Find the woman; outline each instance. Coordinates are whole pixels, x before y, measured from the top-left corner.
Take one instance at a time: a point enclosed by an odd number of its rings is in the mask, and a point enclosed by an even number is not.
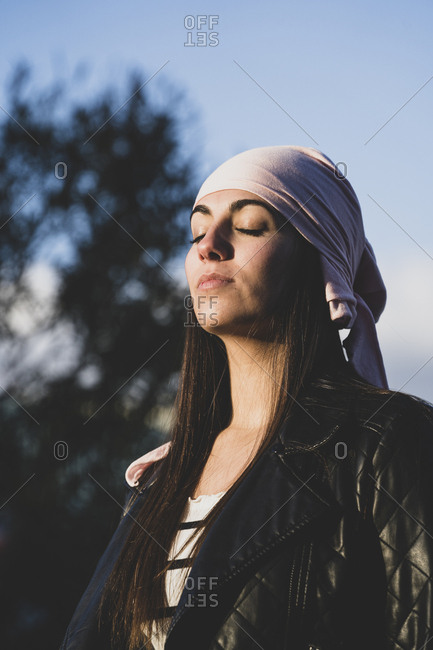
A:
[[[124,514],[71,621],[62,648],[69,650],[117,648],[312,650],[433,649],[433,406],[417,398],[389,391],[375,327],[386,301],[385,288],[371,247],[364,234],[360,207],[353,189],[329,158],[312,148],[283,146],[254,149],[238,155],[221,165],[201,186],[191,214],[192,245],[184,262],[192,300],[185,324],[185,346],[172,435],[168,442],[133,462],[125,473],[130,492]],[[339,329],[351,329],[342,348]]]

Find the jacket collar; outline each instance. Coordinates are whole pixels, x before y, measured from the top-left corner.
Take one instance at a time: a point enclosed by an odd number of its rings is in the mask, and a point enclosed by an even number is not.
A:
[[[290,416],[279,430],[278,439],[283,446],[287,454],[298,453],[304,451],[312,451],[325,444],[349,418],[352,411],[351,406],[346,404],[344,411],[332,405],[329,388],[327,391],[322,382],[316,380],[308,385],[308,388],[303,390],[293,406]]]
[[[321,409],[318,402],[314,408],[306,406],[308,399],[304,404],[300,403],[278,434],[278,441],[262,455],[226,503],[203,543],[189,574],[188,587],[183,590],[168,631],[167,648],[171,648],[178,631],[187,620],[196,616],[197,604],[203,596],[209,600],[209,594],[217,594],[258,559],[275,550],[276,546],[291,538],[295,539],[311,527],[323,526],[326,522],[331,523],[341,517],[341,507],[328,486],[321,481],[317,455],[300,451],[294,440],[307,444],[310,451],[329,441],[340,428],[331,409]]]

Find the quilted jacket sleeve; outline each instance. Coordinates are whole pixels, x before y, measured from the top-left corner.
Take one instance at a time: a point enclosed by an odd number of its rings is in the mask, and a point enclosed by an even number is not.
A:
[[[373,468],[370,478],[373,483],[372,515],[374,524],[379,536],[386,577],[386,601],[385,620],[387,640],[386,650],[433,650],[433,425],[433,406],[414,400],[410,407],[390,424],[383,433],[373,459]]]

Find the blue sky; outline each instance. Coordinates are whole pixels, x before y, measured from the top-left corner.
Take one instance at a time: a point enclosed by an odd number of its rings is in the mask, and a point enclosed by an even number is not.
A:
[[[79,92],[87,97],[110,82],[121,84],[130,68],[140,69],[149,81],[147,88],[157,101],[164,100],[165,89],[172,86],[185,93],[185,104],[197,114],[184,137],[198,152],[202,179],[221,161],[247,148],[276,144],[295,144],[319,148],[336,162],[344,163],[363,210],[366,234],[373,246],[388,290],[388,303],[377,327],[391,387],[411,392],[433,401],[433,300],[433,217],[429,193],[432,182],[433,47],[431,38],[433,5],[425,0],[410,4],[406,1],[349,3],[340,1],[266,2],[150,2],[132,0],[122,3],[104,1],[64,3],[49,1],[12,3],[0,2],[2,26],[0,49],[0,105],[6,108],[5,84],[19,59],[31,63],[37,83],[44,84],[58,78],[70,79],[80,64],[88,66],[88,77]],[[199,15],[207,17],[201,29],[197,25]],[[179,106],[179,118],[184,118],[184,107]],[[180,262],[179,279],[184,278]],[[185,46],[194,42],[208,45]]]

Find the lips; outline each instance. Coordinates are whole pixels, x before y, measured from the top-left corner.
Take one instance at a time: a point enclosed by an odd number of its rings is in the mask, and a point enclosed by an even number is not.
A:
[[[219,273],[213,272],[214,273],[210,273],[201,275],[199,279],[197,284],[197,288],[199,288],[201,283],[211,280],[219,280],[229,282],[233,282],[234,280],[230,277]]]

